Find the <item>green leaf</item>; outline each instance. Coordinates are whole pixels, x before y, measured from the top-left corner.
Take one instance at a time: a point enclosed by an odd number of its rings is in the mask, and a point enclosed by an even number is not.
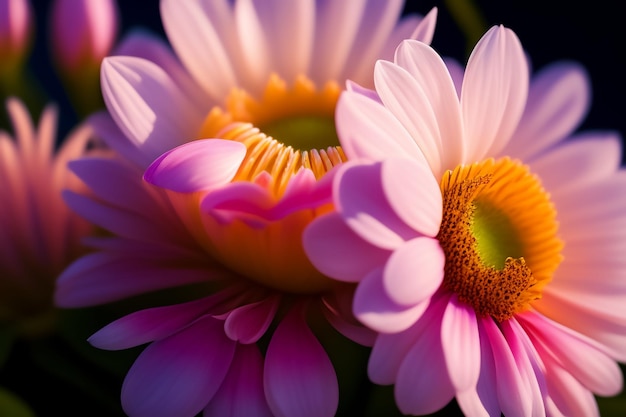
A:
[[[0,416],[25,417],[35,417],[35,414],[30,408],[24,401],[14,394],[0,387]]]

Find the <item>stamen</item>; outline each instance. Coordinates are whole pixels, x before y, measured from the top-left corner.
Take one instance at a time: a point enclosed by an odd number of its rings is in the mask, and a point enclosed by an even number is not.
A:
[[[500,322],[528,308],[533,301],[541,297],[541,290],[550,280],[561,259],[562,242],[557,238],[556,212],[547,195],[536,177],[529,172],[527,167],[507,158],[496,161],[490,159],[480,163],[459,167],[446,173],[441,182],[444,215],[438,238],[446,256],[444,287],[456,293],[461,301],[471,305],[480,316],[491,316]]]

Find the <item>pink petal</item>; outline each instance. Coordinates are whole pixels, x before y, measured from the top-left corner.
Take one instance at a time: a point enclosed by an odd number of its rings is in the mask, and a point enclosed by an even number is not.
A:
[[[160,3],[162,22],[169,41],[184,64],[185,68],[192,74],[197,84],[203,89],[214,99],[214,103],[224,98],[232,87],[237,85],[236,66],[240,66],[242,62],[234,61],[233,51],[238,51],[236,28],[232,13],[232,6],[225,1],[202,2],[196,1],[184,2],[165,0]]]
[[[317,85],[321,85],[328,80],[332,79],[337,80],[339,79],[354,42],[365,6],[365,1],[329,1],[316,3],[316,22],[313,53],[310,72],[312,79]]]
[[[441,162],[443,169],[452,169],[464,160],[465,150],[463,131],[461,120],[459,100],[453,81],[443,60],[431,47],[417,41],[406,40],[399,45],[395,54],[395,63],[410,73],[424,93],[426,102],[434,111],[438,128],[438,140],[441,144],[440,153]],[[416,103],[406,103],[407,106],[414,107],[413,114],[423,111]]]
[[[378,61],[375,68],[374,77],[377,92],[385,107],[400,123],[405,129],[424,155],[435,176],[439,177],[447,167],[442,166],[441,158],[444,154],[442,147],[442,139],[435,109],[424,87],[405,69],[393,63],[385,61]],[[411,41],[413,46],[429,47],[416,41]],[[450,114],[454,114],[455,108],[445,109]],[[458,100],[454,105],[458,108]],[[446,72],[443,77],[447,77]]]
[[[372,349],[368,364],[368,374],[372,382],[382,385],[389,385],[395,383],[397,378],[398,372],[407,354],[418,338],[422,337],[423,333],[428,331],[432,323],[436,323],[440,318],[444,309],[447,304],[447,297],[431,301],[423,314],[412,326],[401,332],[393,333],[383,333],[379,334]]]
[[[398,217],[393,208],[389,204],[382,188],[382,163],[347,166],[337,174],[336,180],[335,199],[336,208],[344,219],[347,225],[356,233],[370,243],[382,249],[395,249],[408,240],[420,235],[419,233],[411,228]]]
[[[57,281],[57,286],[55,294],[55,303],[59,306],[69,308],[90,306],[102,304],[155,290],[210,280],[215,273],[204,266],[197,265],[186,268],[168,266],[151,259],[139,259],[134,256],[127,256],[111,254],[103,252],[98,252],[84,256],[73,263],[61,274]]]
[[[203,411],[203,416],[236,417],[273,417],[265,398],[263,387],[263,358],[256,345],[244,345],[238,344],[228,372],[220,388]]]
[[[506,144],[517,127],[525,107],[528,90],[528,65],[520,42],[512,31],[501,26],[494,26],[483,36],[474,49],[468,61],[461,93],[461,108],[468,147],[467,162],[478,161],[489,155],[496,155]]]
[[[444,407],[456,394],[446,366],[440,331],[442,318],[440,314],[428,315],[429,321],[428,325],[415,341],[406,355],[399,369],[396,382],[395,393],[396,402],[400,411],[406,414],[420,415],[433,413]]]
[[[161,417],[182,416],[192,417],[199,413],[207,404],[220,387],[229,368],[235,349],[236,343],[227,338],[223,333],[221,321],[207,317],[197,321],[191,326],[165,339],[152,343],[141,353],[129,371],[123,383],[121,400],[124,410],[129,416],[142,416]]]
[[[478,381],[475,389],[470,389],[457,393],[457,400],[461,409],[465,415],[472,416],[501,416],[502,414],[498,397],[496,391],[498,384],[493,353],[489,339],[479,326],[480,364],[480,372]]]
[[[170,149],[197,137],[198,131],[204,116],[182,92],[167,73],[155,64],[141,58],[124,56],[105,57],[101,67],[101,79],[103,96],[108,109],[116,123],[133,144],[153,159]]]
[[[442,216],[442,200],[440,187],[429,168],[411,159],[389,159],[382,162],[381,177],[382,187],[389,203],[396,215],[412,228],[429,237],[434,237],[438,234]]]
[[[400,305],[411,306],[418,304],[431,297],[440,286],[443,280],[444,273],[445,255],[439,245],[438,240],[424,237],[419,237],[409,241],[393,252],[384,268],[383,277],[383,284],[386,295],[392,300]]]
[[[618,394],[622,390],[623,377],[620,369],[616,361],[607,355],[604,348],[596,342],[572,331],[566,327],[551,321],[538,314],[526,313],[518,318],[535,342],[543,345],[546,351],[586,387],[598,395],[609,396]]]
[[[272,46],[269,49],[272,68],[275,72],[289,83],[293,82],[299,74],[306,73],[310,64],[313,47],[316,2],[312,0],[291,1],[275,0],[253,0],[254,7],[266,38],[267,44]]]
[[[500,324],[501,329],[508,343],[515,358],[519,372],[530,391],[530,397],[533,407],[531,415],[544,415],[546,410],[546,405],[544,401],[548,394],[545,376],[545,368],[535,347],[525,330],[518,322],[515,317]]]
[[[399,0],[388,0],[383,2],[368,0],[360,20],[360,27],[355,37],[355,41],[348,57],[344,68],[344,72],[340,75],[340,79],[351,79],[361,83],[371,84],[371,76],[374,63],[382,54],[382,49],[387,43],[387,41],[392,34],[402,13],[403,1]]]
[[[481,363],[480,341],[475,311],[469,306],[459,301],[457,297],[453,294],[443,314],[441,333],[442,343],[445,361],[452,384],[457,392],[475,387],[478,381]]]
[[[280,416],[322,417],[326,416],[330,417],[334,415],[338,406],[338,385],[334,369],[324,349],[308,327],[302,311],[297,307],[290,310],[279,324],[269,344],[266,355],[264,380],[266,397],[274,414]]]
[[[157,340],[163,339],[179,331],[210,310],[213,305],[222,299],[224,295],[218,294],[218,296],[207,297],[189,302],[167,306],[150,308],[132,313],[109,324],[94,334],[88,339],[89,343],[100,349],[115,350],[127,349]]]
[[[595,182],[608,177],[617,170],[621,161],[620,155],[622,150],[621,139],[617,134],[605,133],[606,134],[591,133],[578,135],[574,140],[569,140],[555,148],[543,153],[529,162],[532,172],[539,176],[545,189],[550,191],[552,196],[568,192],[576,192],[577,187]]]
[[[379,102],[362,95],[355,91],[349,91],[342,93],[338,101],[335,116],[338,136],[344,152],[349,159],[365,158],[371,160],[377,160],[389,157],[408,157],[421,161],[425,161],[422,151],[416,145],[409,133],[389,111]]]
[[[224,325],[224,329],[227,336],[233,340],[243,344],[255,343],[258,339],[264,335],[275,316],[277,310],[281,300],[277,297],[272,297],[261,301],[241,306],[233,310],[229,313]]]
[[[331,213],[317,218],[307,226],[303,234],[303,243],[305,251],[313,265],[324,274],[339,280],[349,282],[358,282],[368,273],[374,269],[382,266],[389,256],[390,252],[373,246],[362,239],[351,230],[337,213]]]
[[[522,417],[530,415],[533,401],[531,396],[532,394],[529,388],[525,383],[520,373],[510,348],[501,331],[491,317],[487,317],[479,320],[481,337],[487,337],[492,351],[496,377],[495,388],[500,406],[503,414],[507,416],[518,416]]]
[[[570,62],[558,62],[543,69],[532,78],[527,104],[522,118],[509,144],[504,151],[509,155],[525,160],[534,156],[543,151],[547,150],[554,144],[571,134],[582,121],[590,106],[591,100],[590,81],[586,72],[583,67],[576,63]]]
[[[196,140],[182,145],[163,154],[150,165],[144,175],[144,179],[154,185],[167,189],[183,193],[188,192],[205,191],[225,185],[233,179],[246,153],[245,145],[239,142],[219,139],[210,139],[206,140]]]
[[[543,360],[549,374],[547,381],[549,396],[547,403],[547,408],[551,415],[555,415],[570,416],[577,415],[593,417],[600,415],[595,396],[575,378],[572,375],[568,370],[559,365],[558,361],[553,360],[548,355]]]
[[[93,113],[87,119],[87,123],[94,129],[96,137],[100,138],[112,149],[129,161],[138,167],[142,168],[147,166],[155,159],[150,155],[145,153],[132,142],[121,130],[111,116],[107,110]]]
[[[385,333],[393,333],[405,330],[414,324],[422,315],[428,306],[428,299],[418,304],[411,306],[400,305],[392,300],[386,293],[386,289],[383,285],[383,280],[382,269],[377,269],[366,275],[359,284],[355,293],[353,307],[354,315],[367,326],[378,332]]]
[[[208,114],[214,103],[203,89],[198,88],[198,85],[171,49],[169,44],[165,43],[160,36],[155,33],[151,33],[142,28],[134,29],[131,28],[118,43],[111,55],[117,55],[122,56],[126,55],[140,57],[155,63],[165,71],[184,93],[189,99],[193,101],[194,106],[206,114]]]

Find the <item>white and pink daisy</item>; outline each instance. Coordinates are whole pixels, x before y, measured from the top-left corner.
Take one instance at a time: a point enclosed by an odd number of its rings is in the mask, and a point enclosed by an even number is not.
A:
[[[87,222],[68,208],[62,199],[61,192],[65,189],[82,190],[80,182],[67,167],[68,161],[83,155],[88,145],[92,132],[88,126],[83,125],[75,129],[62,143],[59,149],[55,151],[56,137],[57,109],[50,105],[43,111],[38,125],[34,126],[26,107],[18,99],[12,98],[7,101],[8,114],[13,126],[13,134],[0,130],[0,194],[3,200],[0,209],[0,323],[14,326],[28,333],[46,332],[54,321],[53,294],[56,278],[67,265],[85,252],[80,240],[91,232],[91,227]]]
[[[573,63],[558,63],[543,69],[529,82],[529,65],[515,33],[501,26],[487,32],[473,50],[465,70],[449,70],[435,51],[424,43],[408,40],[398,45],[393,62],[378,61],[374,75],[376,92],[347,91],[339,99],[336,119],[339,138],[348,160],[334,177],[335,211],[314,220],[304,233],[305,249],[315,266],[328,276],[356,285],[352,311],[361,322],[379,333],[369,359],[368,373],[374,383],[394,386],[396,403],[403,413],[421,415],[435,412],[455,398],[467,416],[586,416],[599,415],[594,395],[612,396],[622,389],[622,376],[617,361],[626,361],[626,264],[620,254],[626,240],[626,172],[620,168],[621,142],[618,134],[593,132],[571,135],[586,113],[589,103],[589,82],[583,70]]]
[[[177,57],[145,35],[137,34],[119,44],[116,55],[103,60],[101,81],[108,112],[91,117],[91,122],[119,158],[87,158],[72,163],[72,168],[90,188],[90,194],[68,193],[65,199],[73,209],[111,234],[90,241],[95,251],[72,264],[59,279],[55,300],[62,307],[90,306],[165,289],[186,301],[138,311],[108,325],[90,338],[92,344],[103,349],[122,349],[149,343],[130,369],[122,388],[122,405],[129,416],[253,416],[334,416],[339,404],[338,379],[321,339],[337,331],[360,344],[371,345],[373,333],[354,320],[349,304],[354,286],[329,279],[310,265],[302,246],[302,231],[312,219],[332,209],[329,171],[346,159],[337,142],[334,121],[335,105],[348,76],[367,85],[376,58],[391,56],[396,43],[407,36],[431,41],[436,10],[423,19],[413,15],[398,21],[403,1],[362,0],[350,2],[300,1],[161,1],[162,22]]]

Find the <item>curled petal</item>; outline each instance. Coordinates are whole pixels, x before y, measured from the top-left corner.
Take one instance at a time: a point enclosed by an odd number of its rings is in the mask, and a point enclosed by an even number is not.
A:
[[[205,191],[225,185],[232,180],[245,156],[246,148],[242,143],[234,141],[217,139],[206,139],[193,141],[180,146],[163,154],[150,165],[144,175],[144,179],[154,185],[174,191],[184,193],[188,192]]]

